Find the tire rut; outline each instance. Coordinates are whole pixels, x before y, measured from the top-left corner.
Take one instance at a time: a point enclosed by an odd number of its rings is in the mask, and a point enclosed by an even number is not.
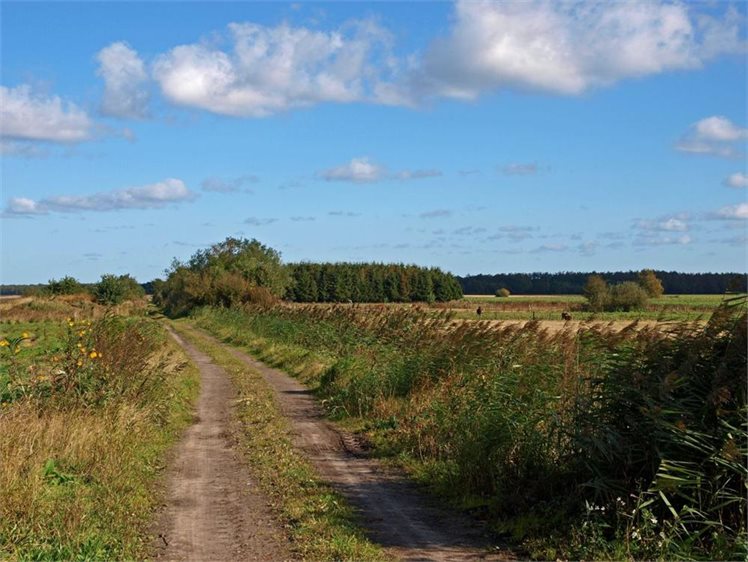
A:
[[[288,560],[292,558],[287,537],[274,520],[266,497],[257,490],[250,477],[249,470],[234,445],[231,401],[236,398],[236,392],[227,374],[206,355],[184,340],[167,326],[168,331],[199,369],[201,381],[195,423],[189,427],[176,449],[167,474],[166,504],[153,533],[156,537],[153,546],[154,558],[161,560],[212,561],[248,560]]]
[[[428,498],[404,475],[363,454],[354,436],[339,430],[325,420],[322,410],[309,389],[284,372],[270,367],[237,349],[200,330],[203,337],[226,348],[237,358],[261,374],[275,393],[280,411],[291,421],[294,443],[311,461],[320,475],[346,497],[359,515],[369,538],[397,557],[406,560],[460,561],[465,560],[514,560],[515,556],[506,548],[499,548],[487,539],[480,523],[471,520],[465,515],[444,509]]]

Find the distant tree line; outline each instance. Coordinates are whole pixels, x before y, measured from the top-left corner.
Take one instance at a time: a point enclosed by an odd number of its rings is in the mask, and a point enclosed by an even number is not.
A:
[[[592,275],[597,275],[612,286],[627,282],[639,282],[639,271],[615,272],[592,272],[518,273],[489,275],[485,274],[457,277],[464,294],[495,294],[498,289],[505,288],[513,294],[535,295],[544,294],[583,294],[587,279]],[[684,273],[655,270],[654,274],[662,283],[664,292],[668,294],[722,294],[728,291],[739,292],[748,292],[748,279],[744,273]]]
[[[122,275],[104,274],[98,283],[83,284],[71,276],[66,276],[59,279],[50,279],[47,284],[22,285],[6,285],[0,286],[0,295],[16,295],[53,297],[67,295],[92,295],[97,302],[109,305],[118,304],[126,300],[133,300],[141,298],[146,294],[143,286],[128,274]]]
[[[462,289],[454,276],[439,269],[400,264],[362,263],[298,263],[289,265],[292,281],[286,293],[286,298],[298,302],[443,302],[462,298]]]

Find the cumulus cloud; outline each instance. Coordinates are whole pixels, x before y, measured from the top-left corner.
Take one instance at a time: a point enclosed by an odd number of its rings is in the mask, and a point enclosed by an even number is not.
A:
[[[0,136],[5,139],[32,141],[46,141],[58,143],[75,143],[87,140],[93,136],[94,124],[85,111],[72,103],[63,101],[60,97],[34,94],[29,85],[22,85],[14,88],[0,87]]]
[[[606,86],[627,78],[637,78],[674,70],[699,68],[707,61],[721,54],[742,52],[740,15],[733,9],[725,9],[719,18],[703,13],[697,13],[694,6],[666,2],[558,2],[547,0],[520,2],[504,2],[461,0],[456,3],[454,25],[448,35],[435,41],[426,51],[412,78],[412,86],[418,94],[473,99],[483,92],[503,88],[544,91],[557,94],[578,95],[594,87]]]
[[[548,243],[540,246],[532,250],[531,249],[531,253],[537,253],[560,252],[565,252],[569,250],[569,248],[566,244],[560,243]]]
[[[724,206],[715,213],[714,214],[714,218],[726,220],[744,220],[748,219],[748,203],[743,202],[735,205]]]
[[[173,103],[233,116],[262,117],[297,107],[304,107],[323,102],[347,103],[373,99],[382,74],[388,69],[390,36],[388,32],[372,21],[347,22],[337,30],[321,31],[285,24],[269,27],[253,23],[232,23],[227,27],[231,49],[224,51],[206,42],[178,46],[158,57],[153,64],[153,75],[165,97]]]
[[[96,58],[99,64],[97,74],[103,78],[105,86],[101,109],[102,113],[109,116],[125,118],[141,118],[146,117],[148,112],[149,94],[147,86],[148,76],[145,65],[136,51],[124,42],[115,42],[99,51]]]
[[[724,185],[734,188],[748,188],[748,175],[742,172],[738,172],[730,175],[724,181]]]
[[[246,188],[245,185],[256,183],[260,180],[256,175],[244,175],[236,178],[221,178],[213,176],[207,178],[202,181],[201,186],[203,191],[228,194],[243,191],[249,193],[253,192]]]
[[[364,157],[360,158],[354,158],[346,164],[325,170],[318,174],[327,181],[344,181],[358,183],[369,183],[379,181],[387,177],[387,170],[382,166],[373,163],[367,158]]]
[[[692,125],[676,144],[676,150],[687,153],[709,155],[730,158],[739,157],[742,153],[743,140],[748,139],[748,129],[740,127],[724,116],[712,116],[700,120]]]
[[[442,171],[435,169],[408,169],[391,172],[384,166],[374,163],[367,157],[354,158],[348,163],[319,172],[317,175],[327,181],[341,181],[357,183],[371,183],[380,181],[391,180],[407,181],[439,177],[443,175]]]
[[[640,219],[635,221],[634,228],[641,231],[650,232],[685,232],[689,230],[689,216],[684,213],[669,216],[665,216],[655,219]]]
[[[159,182],[143,186],[100,192],[83,196],[57,196],[34,200],[26,198],[11,198],[4,211],[5,215],[27,216],[60,212],[108,211],[128,209],[147,209],[160,208],[170,204],[174,204],[192,200],[197,196],[188,189],[182,180],[170,178]]]

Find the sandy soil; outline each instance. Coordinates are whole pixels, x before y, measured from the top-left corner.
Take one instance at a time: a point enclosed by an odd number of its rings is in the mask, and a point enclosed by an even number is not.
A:
[[[353,436],[340,431],[324,420],[321,410],[307,388],[283,372],[269,367],[240,351],[227,346],[234,355],[260,373],[275,391],[279,407],[292,423],[294,444],[308,456],[322,477],[342,493],[357,510],[371,540],[383,546],[396,557],[408,560],[503,560],[514,559],[509,551],[492,544],[484,537],[480,524],[461,515],[441,508],[417,490],[407,478],[391,469],[386,469],[375,459],[367,458]]]
[[[172,332],[172,336],[185,350],[201,371],[201,388],[197,406],[196,421],[187,431],[177,448],[166,477],[167,483],[166,505],[154,529],[154,558],[164,560],[215,561],[248,560],[287,560],[291,558],[287,537],[271,514],[266,497],[262,495],[250,479],[249,472],[234,444],[231,404],[237,397],[228,375],[207,356]]]

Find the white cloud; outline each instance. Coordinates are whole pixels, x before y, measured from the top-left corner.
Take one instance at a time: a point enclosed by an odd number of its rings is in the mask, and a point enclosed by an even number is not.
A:
[[[387,176],[387,170],[381,166],[373,163],[367,158],[363,157],[361,158],[353,158],[349,163],[322,171],[319,175],[324,179],[328,181],[345,181],[357,183],[367,183],[379,181],[383,179]]]
[[[115,42],[99,51],[96,58],[99,63],[97,74],[102,77],[105,83],[104,95],[101,106],[101,111],[106,115],[127,118],[142,118],[146,116],[149,99],[149,92],[146,85],[148,78],[145,65],[137,53],[126,42]]]
[[[724,116],[711,116],[694,123],[676,144],[676,149],[682,152],[697,154],[711,155],[729,158],[741,156],[742,151],[742,141],[748,138],[748,129],[739,127]]]
[[[29,85],[22,85],[14,88],[0,87],[0,136],[8,139],[34,141],[47,141],[61,143],[75,143],[91,138],[94,125],[87,113],[71,102],[64,102],[59,96],[46,96],[33,93]]]
[[[109,211],[128,209],[145,209],[160,208],[170,204],[193,200],[197,196],[188,189],[182,180],[170,178],[159,182],[143,186],[100,192],[84,196],[57,196],[45,198],[36,201],[25,198],[11,198],[6,206],[5,215],[24,215],[45,214],[53,212]]]
[[[690,235],[687,234],[683,234],[679,236],[671,235],[661,235],[650,233],[648,234],[639,236],[634,240],[633,244],[637,246],[654,246],[677,245],[688,245],[693,241]]]
[[[568,251],[569,247],[565,244],[561,243],[548,243],[540,246],[531,251],[531,253],[559,252],[563,252]]]
[[[735,205],[724,206],[715,213],[716,218],[730,220],[743,220],[748,219],[748,203],[743,202]]]
[[[461,0],[456,3],[455,22],[448,36],[435,41],[426,51],[422,61],[414,73],[412,86],[417,95],[439,95],[472,100],[483,92],[503,88],[529,89],[561,94],[574,95],[628,78],[636,78],[674,70],[699,68],[708,60],[721,54],[740,52],[744,45],[740,38],[740,15],[728,8],[719,20],[684,4],[656,2],[558,2],[547,0],[508,2]]]
[[[724,180],[724,184],[729,187],[736,188],[748,188],[748,175],[742,172],[738,172],[730,175]]]
[[[689,230],[689,217],[686,213],[682,213],[675,215],[662,217],[655,219],[641,219],[636,221],[634,225],[635,229],[646,232],[685,232]]]
[[[233,23],[228,26],[232,49],[225,52],[208,43],[181,45],[158,57],[153,64],[153,74],[165,97],[173,103],[233,116],[262,117],[293,108],[308,106],[323,102],[347,103],[373,99],[377,84],[391,59],[387,54],[390,37],[386,31],[371,21],[348,22],[334,31],[318,31],[302,27],[292,27],[285,23],[273,28],[251,23]]]
[[[395,180],[406,181],[439,177],[443,175],[442,171],[437,169],[406,169],[390,173],[387,168],[372,162],[366,157],[353,158],[349,163],[318,172],[317,176],[327,181],[342,181],[358,183],[370,183],[388,180]]]

